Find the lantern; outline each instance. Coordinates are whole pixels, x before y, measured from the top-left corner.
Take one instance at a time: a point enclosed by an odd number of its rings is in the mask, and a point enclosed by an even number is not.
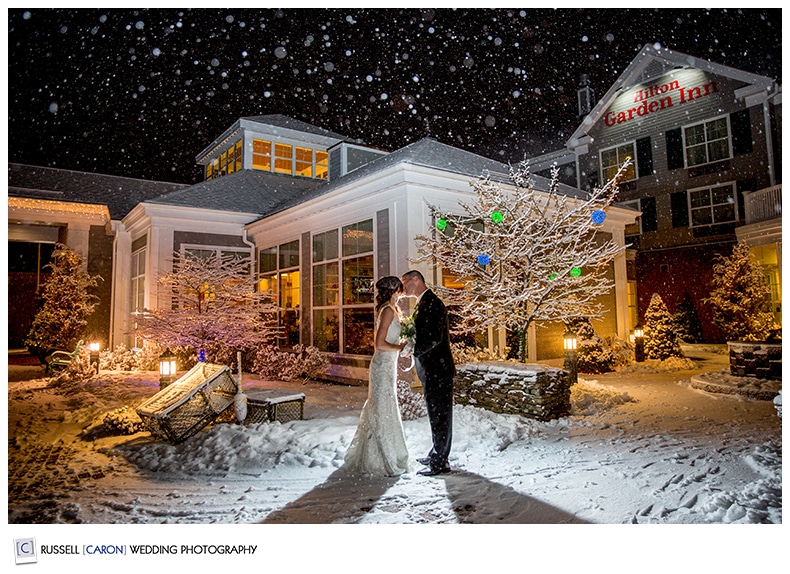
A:
[[[176,358],[168,348],[159,358],[160,388],[165,388],[175,380],[177,367],[176,362]]]
[[[101,344],[95,341],[90,343],[89,343],[88,347],[90,355],[90,362],[91,366],[95,368],[96,375],[99,371],[99,355]]]
[[[577,334],[569,330],[563,335],[563,339],[564,347],[565,351],[576,351],[577,347]]]
[[[568,330],[563,336],[563,344],[565,352],[565,359],[564,368],[569,372],[569,381],[571,385],[578,381],[577,362],[578,358],[577,351],[577,335],[575,332]]]

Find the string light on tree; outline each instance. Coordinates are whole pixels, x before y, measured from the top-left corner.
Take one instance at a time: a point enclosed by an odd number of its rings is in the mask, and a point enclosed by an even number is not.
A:
[[[594,224],[598,225],[602,224],[606,217],[605,211],[599,209],[592,212],[591,217]]]
[[[526,334],[534,321],[563,321],[571,317],[598,317],[603,311],[601,296],[611,292],[613,281],[609,276],[612,260],[625,249],[609,238],[602,237],[596,223],[615,199],[617,191],[614,182],[629,165],[624,165],[615,177],[602,188],[594,188],[584,200],[560,192],[558,168],[553,169],[551,181],[546,191],[535,189],[527,165],[523,163],[510,169],[512,184],[505,186],[485,175],[472,182],[476,199],[460,206],[466,213],[447,215],[429,205],[432,216],[446,220],[453,230],[453,234],[437,233],[415,237],[419,256],[412,261],[450,270],[460,279],[453,286],[435,285],[447,304],[455,306],[460,320],[454,326],[454,332],[474,332],[487,327],[506,328],[518,334],[518,359],[526,360]]]
[[[442,230],[446,229],[448,223],[446,219],[440,218],[441,219],[437,219],[436,224],[437,229]]]

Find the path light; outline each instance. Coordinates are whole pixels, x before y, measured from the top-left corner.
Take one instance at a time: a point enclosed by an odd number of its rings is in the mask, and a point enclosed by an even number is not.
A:
[[[90,342],[88,347],[90,354],[90,364],[95,367],[96,374],[100,373],[99,372],[99,364],[100,342]]]
[[[168,348],[159,356],[159,368],[160,376],[159,380],[160,384],[160,390],[165,388],[173,382],[175,381],[177,368],[175,355]]]
[[[641,324],[637,324],[634,328],[635,362],[641,362],[645,360],[644,351],[644,330]]]
[[[576,333],[568,329],[563,336],[563,342],[565,354],[565,368],[569,373],[570,384],[574,384],[578,381],[577,362],[578,355],[577,352],[577,347],[578,341]]]

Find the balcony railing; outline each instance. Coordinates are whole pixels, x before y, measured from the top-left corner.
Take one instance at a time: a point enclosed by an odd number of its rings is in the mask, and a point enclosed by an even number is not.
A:
[[[750,192],[744,194],[745,204],[745,219],[747,225],[781,217],[782,207],[781,190],[782,186],[780,184],[772,187]]]

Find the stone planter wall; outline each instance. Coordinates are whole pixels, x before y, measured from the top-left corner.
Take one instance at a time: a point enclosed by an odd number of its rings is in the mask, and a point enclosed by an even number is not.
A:
[[[569,415],[571,387],[567,371],[543,365],[500,362],[470,363],[457,366],[454,395],[457,404],[471,405],[502,414],[516,414],[540,420],[549,420]]]
[[[730,373],[734,376],[752,376],[763,379],[772,379],[781,380],[782,370],[782,342],[776,343],[735,341],[728,343],[730,366]]]

